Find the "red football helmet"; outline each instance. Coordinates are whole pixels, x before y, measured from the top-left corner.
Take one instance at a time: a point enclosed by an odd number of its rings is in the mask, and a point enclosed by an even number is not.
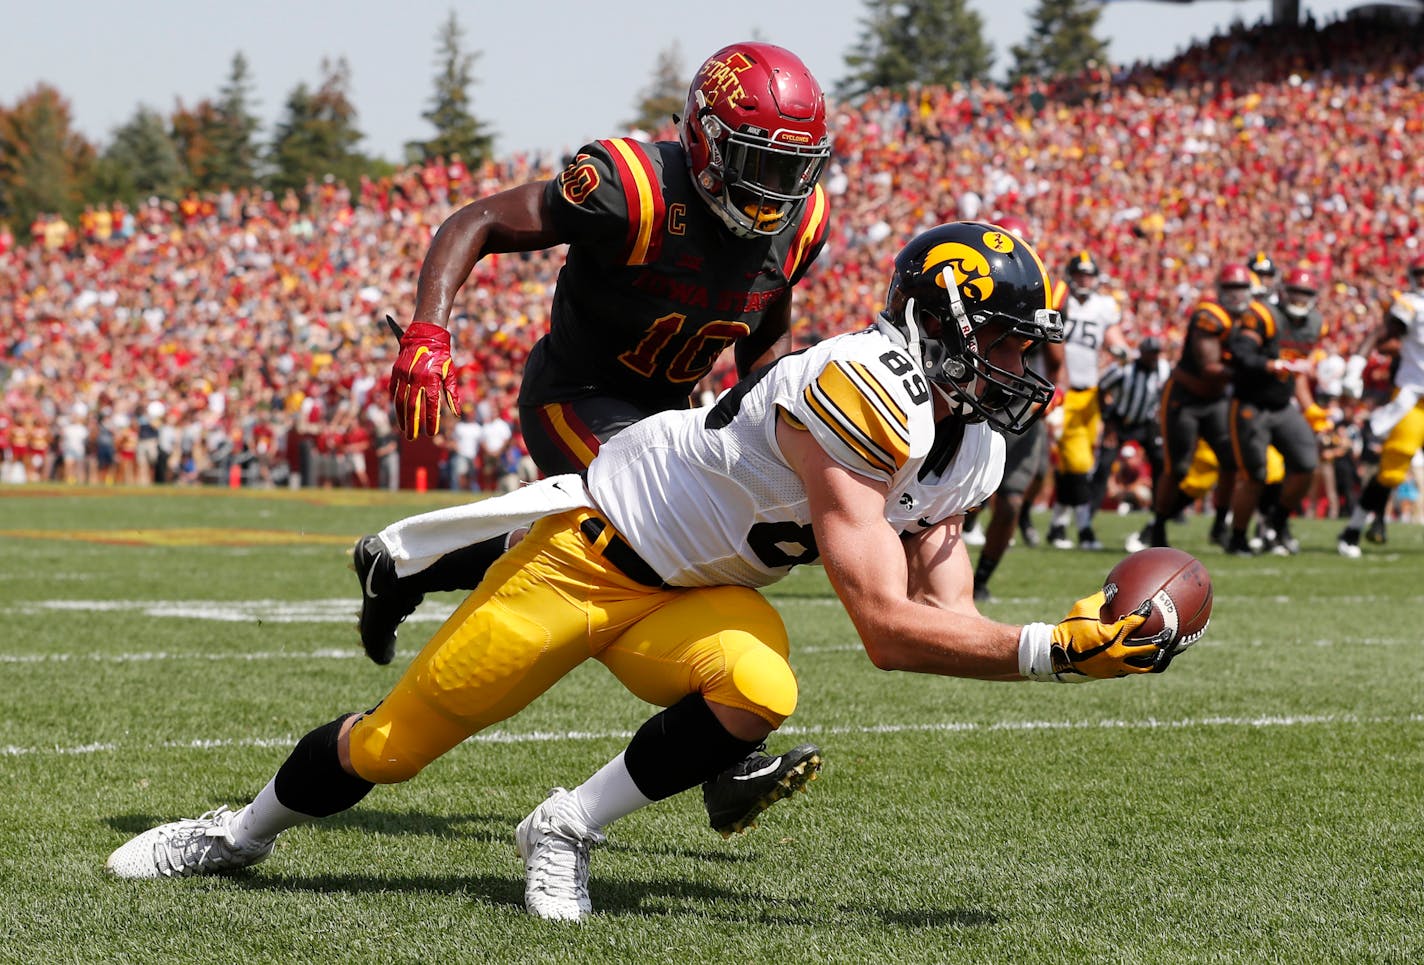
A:
[[[1319,280],[1316,273],[1305,267],[1295,267],[1286,273],[1283,280],[1282,306],[1287,315],[1297,320],[1306,318],[1314,307],[1320,287]]]
[[[1244,311],[1250,303],[1253,284],[1251,271],[1245,264],[1229,263],[1221,267],[1216,281],[1218,300],[1222,307],[1234,314]]]
[[[766,43],[746,42],[724,47],[703,64],[692,81],[679,133],[697,190],[717,216],[740,238],[777,234],[789,224],[792,209],[811,194],[830,153],[825,100],[821,87],[796,54]]]

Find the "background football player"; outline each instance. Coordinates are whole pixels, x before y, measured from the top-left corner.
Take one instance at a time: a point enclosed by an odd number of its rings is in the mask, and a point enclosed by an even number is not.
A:
[[[1272,445],[1281,453],[1285,467],[1279,502],[1270,511],[1273,517],[1266,521],[1274,543],[1268,548],[1289,556],[1300,549],[1290,532],[1289,516],[1296,511],[1309,488],[1318,462],[1319,446],[1308,415],[1317,409],[1310,391],[1311,356],[1327,329],[1323,317],[1315,306],[1320,285],[1313,270],[1294,268],[1284,274],[1281,304],[1263,314],[1247,313],[1233,326],[1229,336],[1233,391],[1229,417],[1233,450],[1239,471],[1232,499],[1231,537],[1226,551],[1234,555],[1254,555],[1246,534],[1267,478],[1267,448]]]
[[[1167,524],[1201,493],[1196,488],[1188,492],[1183,486],[1193,473],[1209,475],[1216,480],[1216,514],[1210,538],[1225,544],[1236,466],[1230,438],[1227,393],[1232,378],[1226,342],[1232,328],[1248,315],[1264,323],[1271,309],[1251,297],[1252,277],[1246,265],[1233,263],[1221,266],[1216,279],[1216,300],[1201,299],[1188,318],[1181,354],[1164,389],[1159,409],[1162,418],[1163,472],[1154,490],[1154,515],[1144,540],[1150,546],[1167,546]],[[1198,445],[1204,441],[1214,457],[1214,465],[1198,465]]]
[[[1062,405],[1063,421],[1057,447],[1058,460],[1055,472],[1055,495],[1048,541],[1055,548],[1072,548],[1067,528],[1076,522],[1079,548],[1096,550],[1102,548],[1091,526],[1091,482],[1102,425],[1098,394],[1102,354],[1106,352],[1119,359],[1127,358],[1127,346],[1120,328],[1121,310],[1114,297],[1098,291],[1099,267],[1085,250],[1070,260],[1065,271],[1066,282],[1059,288],[1055,303],[1065,321],[1064,359],[1069,387]]]
[[[1359,540],[1363,530],[1372,543],[1386,542],[1385,516],[1391,492],[1406,479],[1412,458],[1424,445],[1424,256],[1415,258],[1408,267],[1407,290],[1397,294],[1380,325],[1366,336],[1348,362],[1345,390],[1358,399],[1363,393],[1363,375],[1370,352],[1379,351],[1396,357],[1392,401],[1376,409],[1370,416],[1371,433],[1383,440],[1378,470],[1366,484],[1347,525],[1338,538],[1338,551],[1351,558],[1360,556]]]
[[[115,850],[106,867],[121,878],[153,878],[222,872],[264,861],[281,831],[353,807],[378,783],[404,782],[469,735],[519,711],[574,667],[595,655],[633,693],[665,708],[639,728],[625,750],[572,791],[557,788],[519,824],[514,837],[526,867],[526,909],[537,917],[578,921],[590,914],[589,852],[617,818],[706,781],[783,723],[798,703],[785,629],[774,609],[751,588],[777,581],[796,565],[820,560],[876,668],[984,679],[1063,681],[1144,673],[1177,642],[1129,640],[1146,616],[1140,609],[1110,624],[1101,623],[1102,590],[1079,602],[1061,624],[1004,625],[982,618],[973,605],[968,559],[959,534],[964,512],[991,493],[1002,470],[1003,437],[1039,417],[1052,383],[1022,366],[1026,347],[1061,336],[1061,320],[1048,306],[1046,275],[1032,248],[993,226],[957,222],[923,232],[900,252],[879,325],[828,339],[744,379],[712,408],[658,413],[608,441],[587,470],[587,491],[572,474],[537,483],[549,499],[568,482],[567,501],[494,565],[490,576],[425,647],[390,694],[369,713],[342,716],[308,733],[251,804],[153,828]],[[497,510],[522,496],[491,499]]]
[[[818,181],[831,150],[821,86],[793,52],[765,43],[737,43],[716,52],[699,68],[690,86],[678,142],[644,143],[618,137],[584,145],[559,177],[514,188],[462,207],[440,227],[421,267],[413,319],[405,330],[390,385],[399,427],[409,436],[438,432],[443,399],[458,409],[447,325],[457,291],[487,254],[568,246],[550,312],[550,331],[532,348],[519,395],[520,423],[529,452],[544,474],[582,472],[608,437],[656,411],[688,407],[690,394],[724,349],[732,345],[740,375],[781,354],[788,344],[793,288],[822,250],[830,209]],[[507,540],[468,538],[457,508],[405,519],[357,542],[353,559],[363,595],[359,629],[365,651],[379,664],[394,656],[397,627],[429,591],[474,589]],[[710,823],[723,832],[739,830],[775,798],[820,765],[815,745],[804,745],[784,756],[751,755],[739,770],[707,788]]]

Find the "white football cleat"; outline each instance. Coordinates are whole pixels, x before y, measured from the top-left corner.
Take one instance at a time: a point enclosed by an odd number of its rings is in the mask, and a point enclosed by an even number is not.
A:
[[[257,842],[247,846],[239,846],[234,842],[231,826],[235,813],[224,806],[193,819],[186,819],[162,825],[138,835],[113,852],[106,861],[106,870],[120,878],[133,879],[150,879],[230,872],[259,863],[273,853],[274,841]]]
[[[1337,543],[1337,550],[1340,556],[1347,558],[1356,559],[1361,558],[1362,552],[1359,546],[1346,541],[1345,539],[1340,539]]]
[[[604,835],[583,825],[566,803],[572,793],[562,788],[554,788],[547,799],[522,821],[516,829],[516,846],[525,865],[526,879],[526,908],[530,915],[551,920],[579,921],[593,912],[588,890],[590,846],[605,841]]]
[[[1138,552],[1149,547],[1140,532],[1134,531],[1125,539],[1125,551],[1130,554]]]

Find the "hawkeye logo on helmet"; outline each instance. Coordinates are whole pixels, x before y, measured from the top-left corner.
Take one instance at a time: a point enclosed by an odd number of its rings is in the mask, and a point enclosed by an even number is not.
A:
[[[936,275],[937,284],[947,289],[957,289],[957,295],[975,304],[987,301],[992,295],[995,286],[988,260],[982,252],[962,243],[942,243],[931,248],[924,258],[923,269],[926,274]],[[1000,233],[989,233],[1004,239],[1012,247],[1012,240]],[[953,285],[949,284],[952,272]]]

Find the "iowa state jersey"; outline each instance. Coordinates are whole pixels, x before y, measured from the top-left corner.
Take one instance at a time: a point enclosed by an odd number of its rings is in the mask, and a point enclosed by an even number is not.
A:
[[[1327,330],[1321,313],[1313,310],[1298,323],[1278,307],[1271,306],[1264,314],[1248,313],[1238,322],[1233,335],[1233,342],[1242,332],[1255,332],[1261,341],[1259,350],[1247,342],[1237,342],[1233,351],[1246,357],[1256,352],[1266,360],[1281,359],[1294,362],[1309,361]],[[1233,392],[1240,400],[1268,409],[1278,409],[1289,404],[1295,395],[1295,374],[1291,372],[1267,373],[1244,364],[1233,367]]]
[[[935,423],[930,389],[903,350],[877,328],[838,336],[778,360],[732,388],[710,407],[662,412],[632,426],[606,442],[588,470],[587,485],[594,502],[632,546],[669,583],[676,586],[767,585],[780,579],[795,565],[819,562],[807,499],[801,479],[782,458],[775,434],[782,419],[811,433],[832,458],[847,469],[889,486],[884,518],[901,534],[918,532],[982,504],[997,489],[1003,471],[1004,439],[985,424]]]
[[[759,327],[769,310],[803,275],[822,249],[828,225],[829,203],[820,187],[793,212],[790,225],[776,236],[742,240],[731,235],[695,191],[681,146],[675,142],[646,143],[627,139],[608,139],[585,145],[561,175],[548,183],[544,198],[567,254],[553,297],[549,332],[535,347],[526,366],[519,401],[524,406],[563,402],[594,395],[609,395],[655,408],[685,406],[691,391],[726,347]]]

